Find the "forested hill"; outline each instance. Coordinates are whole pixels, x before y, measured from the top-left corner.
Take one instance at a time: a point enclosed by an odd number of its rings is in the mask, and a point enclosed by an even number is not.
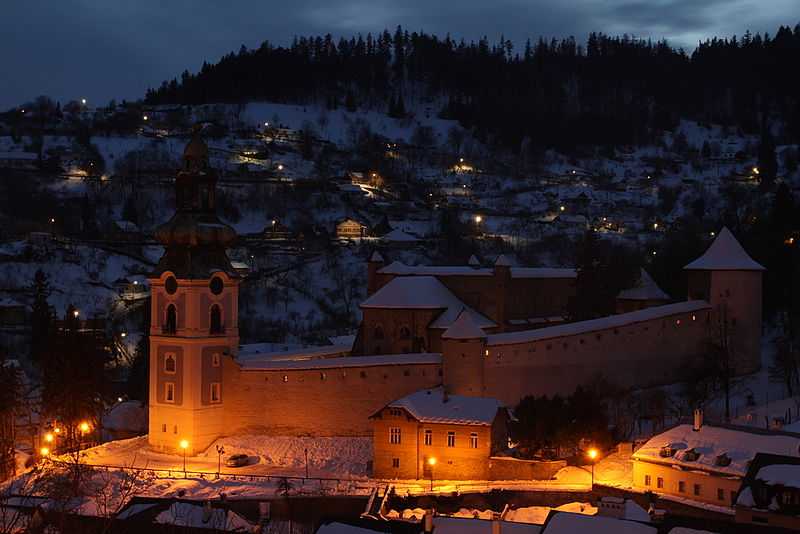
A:
[[[580,144],[635,144],[649,141],[658,130],[672,128],[680,116],[738,127],[755,133],[768,124],[786,141],[800,139],[800,23],[793,28],[781,26],[774,36],[747,33],[741,38],[710,39],[689,55],[663,41],[655,42],[592,33],[584,45],[571,38],[526,43],[523,50],[515,50],[511,42],[503,39],[492,45],[486,38],[470,43],[400,29],[335,41],[331,36],[296,38],[290,47],[273,46],[267,41],[260,48],[226,55],[216,64],[205,63],[196,75],[185,71],[179,80],[165,81],[159,89],[147,91],[147,104],[193,104],[263,100],[297,103],[324,103],[331,108],[341,106],[378,108],[398,117],[405,114],[409,101],[429,101],[441,116],[459,120],[479,136],[518,150],[519,146],[568,148]]]

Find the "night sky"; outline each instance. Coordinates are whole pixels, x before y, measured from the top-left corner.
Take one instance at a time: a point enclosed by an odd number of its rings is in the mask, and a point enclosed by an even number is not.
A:
[[[0,57],[3,63],[0,79],[0,110],[17,105],[43,93],[63,101],[85,97],[94,105],[105,104],[112,98],[139,99],[149,86],[157,86],[162,80],[179,75],[184,69],[197,70],[204,60],[215,61],[222,55],[241,46],[256,47],[265,39],[277,44],[288,44],[293,36],[332,33],[335,37],[393,29],[400,23],[404,28],[471,40],[486,34],[493,43],[503,34],[522,49],[526,38],[575,36],[582,42],[590,31],[668,39],[673,44],[691,50],[705,37],[739,35],[748,30],[773,34],[780,24],[795,25],[800,18],[796,0],[319,0],[3,0],[0,12]]]

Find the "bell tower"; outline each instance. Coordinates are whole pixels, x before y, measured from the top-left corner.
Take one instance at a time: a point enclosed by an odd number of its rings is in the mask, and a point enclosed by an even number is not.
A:
[[[189,455],[204,450],[223,432],[223,413],[226,397],[223,378],[238,348],[238,276],[227,257],[226,250],[236,239],[235,230],[218,219],[215,211],[216,173],[209,167],[207,146],[196,130],[183,153],[183,165],[175,180],[176,211],[172,218],[156,230],[155,237],[166,248],[154,272],[150,276],[151,304],[149,400],[149,442],[155,449],[181,453],[184,444]]]

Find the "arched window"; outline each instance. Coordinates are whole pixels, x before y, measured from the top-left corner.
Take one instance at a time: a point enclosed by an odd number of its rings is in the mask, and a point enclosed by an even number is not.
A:
[[[163,328],[164,333],[171,334],[176,333],[177,325],[177,315],[176,308],[174,304],[170,304],[167,308],[166,313],[165,320]]]
[[[210,333],[214,334],[218,334],[223,333],[223,329],[221,315],[221,311],[219,305],[213,304],[210,309]]]
[[[167,353],[165,356],[164,365],[164,370],[166,373],[173,374],[176,372],[176,360],[175,355],[171,353]]]
[[[411,334],[410,330],[408,326],[405,325],[400,327],[399,333],[400,339],[410,339],[411,335]]]
[[[382,326],[378,325],[374,326],[374,331],[373,335],[374,339],[380,340],[384,339],[384,334]]]

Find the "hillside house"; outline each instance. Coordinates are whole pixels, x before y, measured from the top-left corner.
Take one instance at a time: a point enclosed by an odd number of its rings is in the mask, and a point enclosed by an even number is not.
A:
[[[751,461],[737,498],[735,506],[735,517],[737,523],[757,525],[796,530],[800,530],[800,457],[759,453]]]
[[[336,236],[340,239],[360,239],[367,236],[367,226],[356,220],[351,218],[349,218],[339,222],[336,226]]]

